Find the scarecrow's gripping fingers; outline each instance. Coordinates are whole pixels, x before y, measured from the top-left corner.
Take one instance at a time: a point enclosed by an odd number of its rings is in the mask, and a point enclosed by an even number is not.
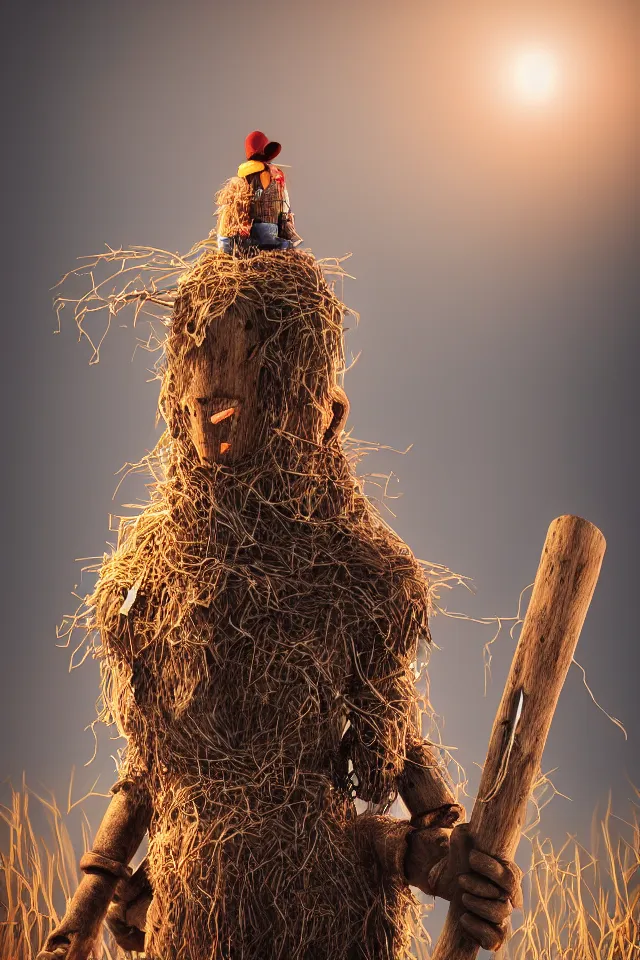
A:
[[[507,940],[510,932],[509,919],[513,909],[522,906],[521,881],[522,873],[514,862],[496,858],[473,848],[473,843],[468,824],[459,824],[451,833],[448,854],[430,871],[427,891],[448,900],[458,900],[464,910],[460,919],[461,924],[470,938],[486,950],[496,950]]]

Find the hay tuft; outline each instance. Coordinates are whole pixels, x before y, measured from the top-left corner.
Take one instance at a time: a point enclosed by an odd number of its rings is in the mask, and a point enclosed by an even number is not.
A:
[[[219,236],[233,237],[245,232],[252,219],[252,210],[254,191],[245,177],[233,177],[226,181],[216,195],[217,213],[216,231]]]

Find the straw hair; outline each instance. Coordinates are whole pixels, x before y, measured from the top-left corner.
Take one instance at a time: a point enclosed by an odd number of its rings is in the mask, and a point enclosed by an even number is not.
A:
[[[234,237],[249,230],[252,222],[252,207],[254,196],[254,192],[246,177],[233,177],[226,181],[216,195],[215,200],[218,207],[216,229],[218,235],[228,237]]]

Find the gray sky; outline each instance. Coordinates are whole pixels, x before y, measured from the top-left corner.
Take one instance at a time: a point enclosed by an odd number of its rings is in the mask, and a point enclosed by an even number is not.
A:
[[[65,793],[75,763],[79,794],[100,774],[102,787],[112,782],[112,744],[104,743],[88,769],[94,741],[83,729],[93,719],[98,680],[94,663],[68,674],[68,653],[56,649],[55,626],[71,608],[81,565],[73,561],[103,552],[117,470],[153,445],[156,385],[147,382],[148,356],[133,353],[132,331],[113,330],[98,366],[89,367],[87,344],[77,345],[70,321],[55,338],[50,288],[79,256],[122,244],[147,244],[183,252],[210,231],[213,191],[241,162],[244,136],[255,127],[282,142],[298,229],[318,258],[352,253],[344,299],[362,314],[361,325],[347,335],[349,352],[362,355],[347,379],[353,433],[411,453],[371,456],[367,469],[399,475],[394,525],[418,555],[473,577],[478,594],[456,591],[444,601],[475,616],[512,615],[521,589],[533,579],[548,522],[561,513],[579,513],[599,525],[609,542],[602,575],[578,650],[596,698],[628,727],[629,741],[592,703],[574,668],[560,700],[544,761],[562,794],[544,813],[543,831],[557,838],[574,831],[587,843],[592,812],[613,790],[614,806],[625,816],[633,780],[640,784],[636,590],[638,522],[638,114],[640,17],[634,0],[562,0],[399,2],[243,3],[16,0],[4,5],[4,143],[2,389],[6,436],[3,474],[3,619],[0,705],[3,738],[0,773]],[[431,671],[432,699],[474,787],[514,645],[506,634],[495,646],[493,681],[483,697],[482,647],[492,634],[485,627],[438,618]],[[507,76],[512,57],[532,43],[556,52],[559,68],[559,95],[544,107],[519,102]]]

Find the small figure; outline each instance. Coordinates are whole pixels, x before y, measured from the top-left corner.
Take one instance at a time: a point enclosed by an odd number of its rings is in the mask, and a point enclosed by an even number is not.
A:
[[[225,253],[233,254],[237,249],[244,250],[252,247],[264,250],[285,250],[299,243],[301,239],[295,230],[284,174],[280,168],[271,162],[281,152],[281,144],[271,141],[261,131],[252,131],[245,140],[246,161],[239,166],[237,177],[231,178],[218,193],[216,200],[219,206],[217,229],[218,248]]]

